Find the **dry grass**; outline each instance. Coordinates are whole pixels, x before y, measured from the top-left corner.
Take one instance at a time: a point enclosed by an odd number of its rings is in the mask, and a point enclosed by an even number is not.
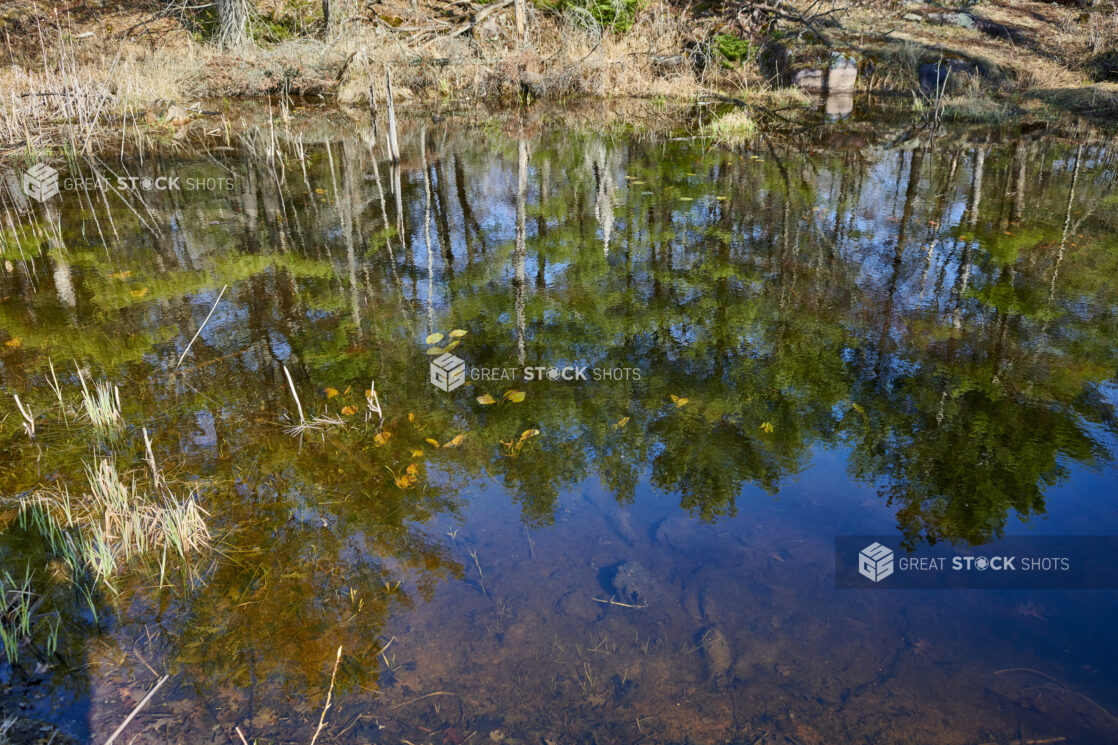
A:
[[[715,142],[730,147],[738,147],[750,143],[755,137],[757,133],[757,124],[747,111],[739,108],[734,110],[715,119],[704,128],[704,135],[711,137]]]

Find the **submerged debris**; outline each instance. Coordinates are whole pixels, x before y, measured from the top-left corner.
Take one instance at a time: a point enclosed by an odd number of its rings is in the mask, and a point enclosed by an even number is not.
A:
[[[705,659],[709,675],[712,680],[718,681],[727,674],[732,664],[733,656],[729,641],[718,627],[712,626],[703,633],[700,639],[699,645]]]

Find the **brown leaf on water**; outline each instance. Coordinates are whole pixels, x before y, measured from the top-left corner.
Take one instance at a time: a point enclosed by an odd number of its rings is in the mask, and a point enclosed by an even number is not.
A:
[[[432,438],[425,438],[425,442],[429,443],[431,445],[435,448],[439,448],[441,446],[440,445],[437,440],[436,440]]]
[[[356,406],[352,405],[347,405],[341,409],[341,413],[345,416],[351,416],[357,413],[358,410]]]
[[[327,398],[330,399],[339,395],[339,391],[335,388],[331,387],[327,387],[323,390]]]
[[[406,473],[414,476],[418,471],[418,465],[414,463],[407,465],[405,471]]]
[[[410,453],[411,457],[415,458],[422,457],[424,453],[422,449],[411,449]]]
[[[465,440],[466,434],[461,432],[449,441],[442,447],[447,448],[451,448],[458,447]]]

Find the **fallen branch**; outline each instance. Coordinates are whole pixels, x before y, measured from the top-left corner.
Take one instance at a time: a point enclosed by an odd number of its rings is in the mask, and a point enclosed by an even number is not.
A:
[[[106,741],[103,745],[111,745],[126,727],[140,711],[145,706],[164,683],[169,679],[169,675],[163,675],[149,693],[144,697],[117,729]]]

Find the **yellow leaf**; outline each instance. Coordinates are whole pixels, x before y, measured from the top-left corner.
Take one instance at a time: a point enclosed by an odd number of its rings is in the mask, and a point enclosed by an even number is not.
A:
[[[22,345],[22,341],[20,337],[10,339],[5,342],[5,346],[14,349],[19,349]]]
[[[684,397],[679,397],[673,394],[670,394],[670,398],[677,408],[681,407],[689,402],[689,399]]]
[[[423,451],[420,449],[413,449],[410,451],[411,457],[417,458],[423,456]]]
[[[455,329],[450,332],[449,336],[452,338],[457,339],[467,335],[467,331],[460,329]]]
[[[410,423],[414,423],[415,419],[415,417],[414,412],[409,412],[408,416],[408,420]]]
[[[373,441],[376,447],[380,447],[386,444],[389,439],[391,438],[392,434],[387,431],[383,431],[378,433],[374,436]]]
[[[405,470],[407,474],[411,475],[415,475],[418,471],[418,465],[414,463],[407,465]]]
[[[623,427],[630,421],[630,417],[627,416],[618,421],[615,426],[615,430]]]
[[[540,431],[537,429],[530,429],[523,432],[520,436],[520,440],[523,441],[540,434]]]
[[[350,385],[343,391],[343,395],[348,395],[352,389],[352,385]]]
[[[324,390],[325,394],[328,399],[335,397],[340,393],[336,388],[330,387],[326,387]]]
[[[444,351],[448,352],[453,350],[460,344],[460,340],[454,340],[448,344],[444,347]]]
[[[766,421],[760,425],[760,429],[765,432],[769,433],[773,432],[774,428],[773,423]]]
[[[132,275],[130,270],[127,270],[119,272],[110,274],[109,277],[115,279],[123,279],[127,278]]]
[[[482,405],[491,405],[497,402],[490,394],[487,393],[477,397],[478,403]]]
[[[425,438],[425,442],[426,442],[432,445],[433,447],[438,448],[440,447],[438,441],[432,438]]]
[[[508,391],[504,394],[504,398],[509,401],[515,403],[522,402],[525,398],[525,392],[513,389]]]
[[[356,406],[352,405],[347,405],[341,409],[341,413],[346,416],[351,416],[357,413],[358,410]]]
[[[324,189],[320,188],[317,188],[314,190],[316,194],[324,194],[326,193]]]
[[[132,297],[137,298],[141,298],[147,295],[149,291],[149,288],[145,287],[138,290],[131,290],[130,293]]]
[[[430,347],[427,351],[427,355],[435,356],[444,354],[446,350],[440,347]]]
[[[457,447],[465,440],[466,434],[464,433],[460,433],[453,438],[442,447],[451,448]]]
[[[372,397],[372,390],[370,389],[366,389],[364,394],[366,399],[368,399]]]
[[[851,408],[853,409],[858,413],[864,415],[864,410],[862,406],[855,402],[851,402]]]
[[[443,334],[435,332],[429,335],[425,338],[425,343],[429,345],[438,343],[444,338]]]

